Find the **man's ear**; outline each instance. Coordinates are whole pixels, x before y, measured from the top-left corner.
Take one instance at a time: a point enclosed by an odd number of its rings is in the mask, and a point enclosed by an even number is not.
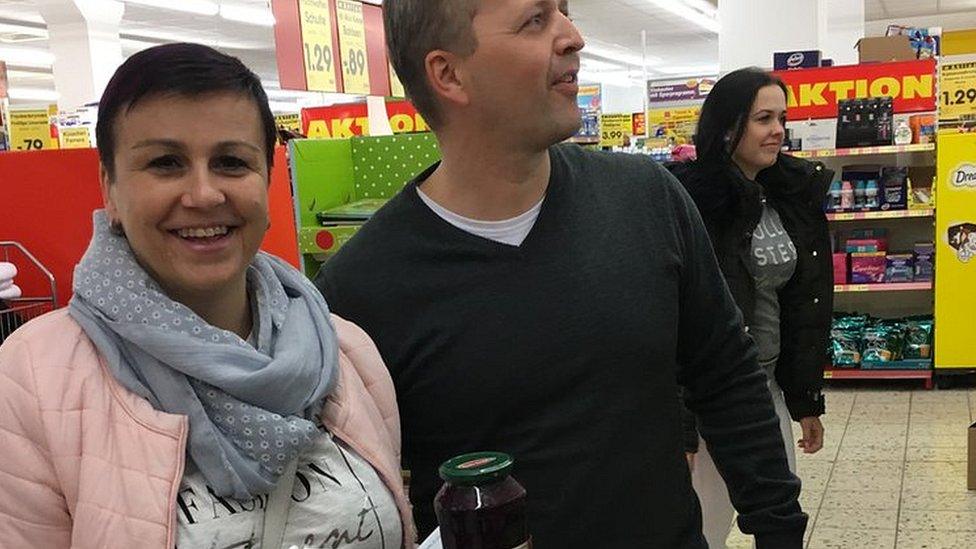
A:
[[[428,82],[434,94],[439,101],[458,106],[466,106],[470,99],[469,93],[465,88],[465,72],[462,58],[455,54],[444,50],[435,50],[428,53],[425,59],[425,68]]]

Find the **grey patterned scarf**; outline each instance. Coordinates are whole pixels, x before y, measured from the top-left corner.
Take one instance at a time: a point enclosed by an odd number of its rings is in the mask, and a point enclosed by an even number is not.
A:
[[[137,262],[125,238],[112,233],[104,210],[94,214],[94,233],[89,248],[75,269],[70,314],[83,328],[122,385],[149,401],[157,410],[189,417],[188,455],[219,496],[244,499],[271,492],[286,464],[311,444],[317,433],[317,414],[336,381],[338,365],[337,337],[325,301],[315,287],[299,272],[273,256],[258,253],[247,272],[257,349],[231,332],[210,325],[183,304],[171,300]]]

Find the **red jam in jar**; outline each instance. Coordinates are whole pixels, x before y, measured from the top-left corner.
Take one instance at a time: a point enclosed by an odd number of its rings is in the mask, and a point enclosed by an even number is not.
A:
[[[526,491],[510,474],[515,462],[509,455],[495,452],[481,452],[455,457],[441,465],[439,472],[445,483],[435,498],[434,507],[440,526],[443,549],[531,549],[531,541],[528,530],[526,512]]]

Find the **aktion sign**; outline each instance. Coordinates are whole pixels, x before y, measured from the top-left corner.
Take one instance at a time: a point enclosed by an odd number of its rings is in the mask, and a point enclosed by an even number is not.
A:
[[[925,60],[832,67],[773,72],[788,86],[788,119],[793,120],[837,118],[839,101],[846,99],[882,97],[888,96],[893,98],[894,113],[931,112],[936,110],[936,60]]]
[[[363,102],[302,109],[301,113],[303,133],[309,138],[331,138],[342,139],[365,135],[369,135],[368,112],[367,104]],[[386,108],[394,134],[430,131],[429,127],[413,106],[407,101],[386,102]]]

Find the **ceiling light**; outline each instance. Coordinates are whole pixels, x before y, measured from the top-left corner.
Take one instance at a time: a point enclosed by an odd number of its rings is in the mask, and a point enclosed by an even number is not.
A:
[[[205,36],[166,31],[159,31],[148,28],[138,28],[125,31],[119,34],[123,40],[128,39],[139,41],[154,41],[153,45],[175,42],[189,42],[202,44],[222,49],[251,50],[266,50],[268,46],[265,42],[253,41],[235,41],[222,38],[216,39]]]
[[[272,27],[275,25],[275,20],[270,9],[266,8],[260,8],[231,4],[221,4],[219,12],[221,17],[226,20],[259,26]]]
[[[126,4],[131,4],[183,12],[208,16],[216,16],[220,10],[219,5],[213,1],[205,0],[125,0]]]
[[[579,82],[584,84],[589,83],[597,83],[624,87],[641,86],[641,79],[634,80],[631,76],[630,71],[622,70],[624,71],[610,71],[604,72],[580,71],[578,78]]]
[[[0,46],[0,61],[5,61],[8,65],[15,66],[50,68],[53,64],[55,56],[45,49],[34,48],[6,47]]]
[[[581,61],[581,70],[594,71],[623,70],[627,68],[623,65],[616,63],[605,61],[588,58],[583,58]]]
[[[613,44],[608,44],[589,39],[587,39],[586,44],[579,54],[585,57],[594,57],[620,64],[620,63],[640,67],[646,62],[649,67],[661,62],[661,58],[649,55],[644,60],[640,54],[635,52],[629,48]]]
[[[46,21],[32,6],[28,7],[23,11],[15,6],[12,7],[18,11],[5,10],[2,16],[5,23],[18,25],[20,24],[33,25],[37,28],[46,28]],[[20,2],[26,6],[35,2],[30,2],[23,1]],[[7,1],[7,6],[11,3]]]
[[[668,75],[681,75],[704,76],[710,76],[717,75],[719,71],[718,65],[687,65],[685,66],[668,66],[656,67],[654,71]]]
[[[56,91],[48,89],[36,88],[27,88],[13,87],[8,90],[8,94],[11,99],[45,101],[54,102],[60,100],[60,94]]]
[[[50,72],[38,72],[22,70],[8,70],[7,74],[10,79],[29,79],[38,80],[53,81],[55,76]]]
[[[720,24],[717,17],[717,10],[705,3],[692,0],[647,0],[651,3],[663,10],[667,11],[716,34],[720,32]]]
[[[274,113],[296,113],[301,110],[301,106],[296,103],[291,102],[273,101],[268,101],[269,107]]]
[[[14,44],[47,39],[49,35],[45,29],[19,25],[0,23],[0,43]]]

